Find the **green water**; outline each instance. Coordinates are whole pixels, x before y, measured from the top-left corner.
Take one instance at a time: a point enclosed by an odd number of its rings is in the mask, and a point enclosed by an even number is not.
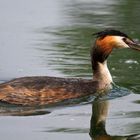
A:
[[[23,76],[44,75],[62,77],[71,77],[92,78],[92,73],[90,61],[90,49],[94,42],[94,38],[93,33],[106,28],[113,28],[118,29],[128,34],[132,38],[139,41],[140,37],[140,11],[140,1],[136,0],[132,1],[128,0],[119,1],[111,0],[85,0],[81,0],[69,1],[71,0],[37,1],[30,0],[20,1],[16,0],[10,1],[6,0],[4,1],[0,0],[0,16],[1,20],[0,27],[0,81],[3,82],[15,78]],[[1,124],[0,127],[0,135],[3,140],[27,139],[34,140],[51,140],[62,139],[83,140],[90,139],[89,132],[95,128],[90,128],[91,124],[90,122],[92,114],[92,104],[71,106],[67,107],[62,104],[61,107],[43,108],[17,108],[1,106],[0,115]],[[115,90],[115,95],[125,94],[126,90],[129,93],[133,92],[134,94],[114,99],[108,101],[110,105],[108,108],[109,112],[106,118],[106,130],[108,135],[114,139],[117,137],[120,140],[125,138],[121,136],[130,136],[132,134],[139,134],[140,130],[140,94],[139,96],[140,90],[140,59],[140,53],[129,49],[123,49],[119,50],[114,50],[108,60],[108,65],[115,83],[120,86],[126,88],[126,89]]]

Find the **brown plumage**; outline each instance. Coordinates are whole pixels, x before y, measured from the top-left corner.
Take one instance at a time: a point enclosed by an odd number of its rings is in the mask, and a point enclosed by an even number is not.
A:
[[[82,79],[70,78],[69,79],[65,78],[60,78],[43,76],[33,77],[28,77],[18,78],[2,84],[0,86],[0,101],[10,103],[10,104],[25,105],[31,106],[36,105],[41,105],[52,104],[56,103],[70,99],[78,98],[87,96],[88,95],[98,93],[98,94],[102,93],[111,88],[112,78],[108,69],[106,60],[110,53],[112,52],[113,48],[128,48],[128,47],[136,50],[140,49],[135,47],[129,47],[132,45],[139,45],[136,43],[125,34],[119,31],[113,30],[104,30],[104,31],[96,33],[97,38],[91,52],[91,56],[92,68],[94,72],[93,79],[91,80]]]
[[[63,78],[49,77],[45,76],[41,77],[37,76],[39,77],[25,77],[16,79],[6,83],[0,85],[0,100],[6,102],[13,104],[26,105],[30,106],[31,105],[38,105],[51,104],[66,100],[66,99],[70,99],[77,98],[82,96],[86,96],[95,92],[96,90],[94,86],[98,83],[96,81],[79,79],[75,79],[69,78],[70,79]]]

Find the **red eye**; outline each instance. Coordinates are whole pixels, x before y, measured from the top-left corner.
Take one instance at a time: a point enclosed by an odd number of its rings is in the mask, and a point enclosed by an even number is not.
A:
[[[133,41],[127,38],[123,38],[122,40],[127,44],[130,45]]]
[[[123,38],[122,40],[126,43],[127,42],[127,38]]]

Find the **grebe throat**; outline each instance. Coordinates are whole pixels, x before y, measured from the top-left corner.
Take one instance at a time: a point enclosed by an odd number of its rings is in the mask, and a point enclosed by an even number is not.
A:
[[[104,63],[97,62],[96,69],[94,70],[93,79],[93,80],[101,82],[108,84],[109,84],[113,82],[112,77],[109,70],[107,66],[107,61],[102,62]]]
[[[99,89],[105,89],[107,86],[107,88],[109,87],[110,88],[111,83],[113,83],[112,77],[109,70],[107,66],[107,59],[109,55],[112,51],[112,48],[109,48],[111,49],[106,51],[104,50],[99,46],[95,46],[97,45],[93,46],[91,53],[91,59],[93,74],[93,79],[94,81],[98,81],[99,85],[98,86]]]

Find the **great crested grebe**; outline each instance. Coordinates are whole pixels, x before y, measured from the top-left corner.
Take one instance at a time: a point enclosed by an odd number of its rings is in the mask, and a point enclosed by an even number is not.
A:
[[[25,105],[29,106],[36,105],[44,105],[56,103],[67,100],[68,99],[72,99],[86,96],[91,94],[95,94],[95,93],[99,94],[111,88],[112,82],[112,78],[110,73],[107,67],[107,58],[114,48],[131,48],[136,50],[140,50],[139,48],[135,47],[136,46],[140,46],[140,45],[135,42],[129,37],[125,34],[121,32],[116,30],[106,29],[106,30],[93,34],[96,35],[96,40],[94,46],[92,47],[91,56],[92,68],[94,73],[93,75],[93,79],[91,80],[72,78],[60,78],[43,76],[31,77],[26,77],[18,78],[2,84],[0,86],[0,101],[10,103],[10,104]]]

